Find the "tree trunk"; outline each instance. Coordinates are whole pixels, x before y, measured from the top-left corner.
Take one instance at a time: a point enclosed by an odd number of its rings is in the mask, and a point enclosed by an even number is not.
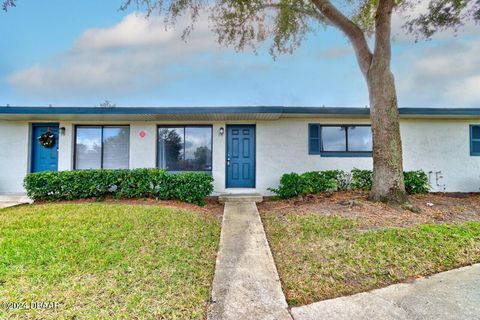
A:
[[[367,81],[369,90],[370,108],[370,114],[372,126],[373,150],[373,180],[372,187],[369,198],[373,201],[379,201],[391,204],[403,204],[408,202],[408,198],[405,190],[403,173],[402,154],[402,148],[400,132],[399,117],[394,77],[390,69],[390,60],[380,56],[373,56],[372,63],[370,69],[367,75]]]
[[[366,80],[369,89],[370,107],[370,114],[372,126],[373,148],[373,174],[372,189],[370,193],[370,200],[383,202],[391,204],[404,204],[409,202],[405,190],[403,173],[402,150],[396,92],[394,78],[390,68],[391,58],[391,20],[392,10],[398,1],[392,0],[378,0],[375,18],[375,46],[373,54],[366,40],[365,35],[358,25],[349,19],[328,0],[312,0],[316,7],[330,22],[344,33],[353,45],[360,68]]]

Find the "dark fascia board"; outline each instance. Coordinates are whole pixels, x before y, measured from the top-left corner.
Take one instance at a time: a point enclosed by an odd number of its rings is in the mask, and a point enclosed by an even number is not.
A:
[[[133,115],[152,114],[165,115],[169,114],[174,115],[203,114],[238,114],[247,113],[292,114],[298,114],[337,115],[368,116],[370,112],[369,108],[347,107],[292,107],[270,106],[254,106],[224,107],[119,107],[111,108],[89,107],[32,107],[4,106],[0,108],[0,114],[33,114],[31,115],[46,114],[59,115],[63,114],[74,115]],[[423,116],[480,116],[480,108],[399,108],[400,115]]]
[[[413,108],[399,108],[400,115],[422,115],[426,116],[430,115],[461,116],[476,116],[480,115],[480,108],[417,108],[419,107]]]
[[[97,114],[106,115],[122,115],[161,114],[186,114],[227,114],[250,113],[282,113],[282,107],[266,106],[260,106],[258,107],[119,107],[111,108],[89,107],[0,107],[0,114],[66,114],[93,115]]]

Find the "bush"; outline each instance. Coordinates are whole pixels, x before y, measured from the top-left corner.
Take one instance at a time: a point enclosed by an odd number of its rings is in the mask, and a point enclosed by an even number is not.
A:
[[[306,192],[307,185],[304,177],[296,173],[288,173],[290,174],[285,174],[281,177],[278,189],[270,188],[268,190],[276,194],[279,198],[284,199],[292,198],[294,197],[303,196]]]
[[[305,188],[304,193],[307,194],[317,193],[325,191],[337,190],[339,184],[338,177],[341,175],[342,171],[338,170],[329,170],[325,171],[315,171],[303,173],[301,176],[305,182]]]
[[[406,192],[409,194],[427,193],[430,189],[428,181],[428,177],[426,173],[420,169],[416,171],[408,171],[404,172],[404,180]],[[371,170],[366,170],[352,169],[352,179],[351,188],[354,189],[370,190],[372,185],[372,181],[373,173]]]
[[[339,170],[327,170],[325,171],[317,171],[307,172],[300,175],[296,173],[290,173],[282,175],[279,186],[278,188],[270,188],[268,189],[277,195],[280,199],[285,199],[317,193],[325,191],[329,191],[338,190],[340,185],[342,185],[345,173]]]
[[[353,169],[351,172],[351,182],[350,187],[353,189],[370,190],[372,186],[372,181],[373,173],[371,170],[367,170]]]
[[[416,194],[425,193],[429,192],[430,188],[427,174],[421,170],[416,171],[412,171],[404,172],[404,176],[405,186],[407,193],[412,194]]]
[[[49,201],[62,200],[71,200],[89,198],[97,198],[102,199],[109,195],[118,198],[139,198],[152,197],[164,200],[178,200],[203,205],[205,197],[211,194],[213,190],[213,178],[207,174],[190,172],[174,174],[168,173],[160,169],[135,169],[131,170],[85,170],[54,172],[43,172],[30,174],[25,177],[24,183],[28,196],[35,200],[45,200]]]
[[[296,173],[283,174],[278,188],[271,188],[267,189],[274,193],[280,198],[284,199],[327,191],[343,190],[352,189],[370,190],[372,186],[372,180],[373,174],[371,170],[367,170],[353,169],[350,174],[340,170],[317,171],[307,172],[300,175]],[[407,193],[411,194],[426,193],[430,190],[427,174],[423,171],[412,171],[404,172],[405,186]]]

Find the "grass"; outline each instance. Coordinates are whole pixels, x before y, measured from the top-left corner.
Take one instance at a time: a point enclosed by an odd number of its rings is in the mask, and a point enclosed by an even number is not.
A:
[[[204,319],[206,312],[206,306],[214,273],[215,259],[221,226],[215,217],[176,209],[137,205],[89,203],[85,204],[56,204],[36,205],[0,210],[0,302],[29,302],[34,301],[59,302],[57,310],[10,310],[0,309],[0,318],[85,319]]]
[[[287,299],[290,305],[302,305],[326,299],[352,294],[427,275],[471,264],[480,262],[480,222],[470,222],[447,225],[436,225],[428,224],[402,228],[391,228],[372,230],[362,230],[356,220],[332,216],[290,214],[280,215],[273,213],[265,213],[262,218]]]

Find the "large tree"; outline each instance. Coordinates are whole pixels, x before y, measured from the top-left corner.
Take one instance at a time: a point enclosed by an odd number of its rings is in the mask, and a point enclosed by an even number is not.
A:
[[[319,31],[318,26],[331,26],[340,30],[350,42],[355,53],[358,64],[367,84],[369,95],[373,142],[373,162],[374,172],[372,189],[370,195],[371,200],[397,204],[408,202],[403,179],[402,149],[395,82],[391,69],[391,31],[392,11],[397,10],[403,11],[406,21],[405,26],[408,31],[421,36],[430,37],[436,32],[448,28],[456,28],[468,19],[480,21],[480,0],[340,0],[336,1],[322,0],[124,0],[123,9],[133,5],[146,10],[147,15],[154,14],[164,15],[166,24],[174,24],[180,16],[187,16],[192,23],[185,30],[184,36],[188,35],[202,12],[208,12],[219,43],[241,50],[247,47],[255,47],[266,41],[271,40],[270,54],[275,55],[293,52],[301,43],[307,33]],[[4,10],[15,5],[16,0],[6,0],[4,4]],[[428,4],[420,14],[412,14]],[[370,36],[373,40],[372,47],[367,40]]]

